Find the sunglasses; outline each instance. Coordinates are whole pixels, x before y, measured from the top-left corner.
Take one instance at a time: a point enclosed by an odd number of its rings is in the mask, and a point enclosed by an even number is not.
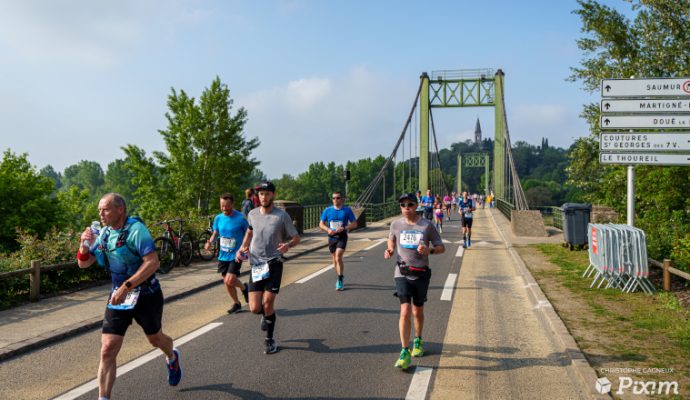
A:
[[[337,200],[341,199],[343,197],[332,197],[332,199]]]
[[[417,203],[409,202],[405,202],[407,203],[400,203],[401,208],[402,207],[409,208],[415,207]]]

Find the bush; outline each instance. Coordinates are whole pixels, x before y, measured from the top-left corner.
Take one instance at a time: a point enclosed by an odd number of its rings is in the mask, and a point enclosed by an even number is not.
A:
[[[671,253],[671,256],[674,261],[677,268],[690,272],[690,233],[685,238],[681,238],[674,243],[673,249]]]

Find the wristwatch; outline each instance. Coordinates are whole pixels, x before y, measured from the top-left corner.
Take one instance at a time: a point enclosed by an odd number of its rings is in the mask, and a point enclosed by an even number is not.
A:
[[[128,280],[124,282],[125,287],[129,289],[131,289],[133,285],[132,284],[129,280]]]

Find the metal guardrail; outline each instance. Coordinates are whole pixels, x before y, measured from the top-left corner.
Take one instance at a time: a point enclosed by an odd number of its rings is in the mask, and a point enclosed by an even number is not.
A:
[[[382,220],[399,214],[400,212],[398,202],[389,202],[385,203],[364,203],[363,206],[367,216],[367,220],[372,222]],[[311,205],[303,206],[304,226],[304,230],[318,228],[321,215],[326,208],[331,206],[331,204],[319,204],[317,205]]]
[[[510,220],[511,218],[511,211],[515,209],[514,205],[506,201],[500,199],[496,199],[496,208],[500,211]]]
[[[556,206],[531,206],[530,209],[540,211],[544,220],[545,225],[552,226],[562,230],[563,228],[563,220],[561,208]]]

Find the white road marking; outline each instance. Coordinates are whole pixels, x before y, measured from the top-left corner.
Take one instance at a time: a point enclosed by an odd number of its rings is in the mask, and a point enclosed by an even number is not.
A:
[[[464,247],[460,246],[457,251],[455,257],[462,257],[464,253]]]
[[[156,349],[148,353],[117,368],[117,378],[128,372],[154,359],[159,357],[164,354],[160,350]],[[82,396],[90,391],[98,388],[98,380],[95,379],[75,388],[70,391],[53,399],[55,400],[70,400]],[[216,321],[216,323],[211,323],[188,334],[174,341],[175,347],[178,347],[200,336],[223,324]]]
[[[426,397],[428,388],[433,370],[429,367],[416,366],[415,371],[406,396],[405,399],[408,400],[424,400]]]
[[[326,267],[301,279],[295,282],[301,284],[302,284],[310,280],[315,277],[320,275],[333,268],[334,266],[335,265],[331,264]]]
[[[444,300],[449,301],[452,299],[452,294],[457,276],[458,275],[454,273],[450,273],[448,276],[444,286],[440,300]]]
[[[386,239],[380,239],[379,241],[372,245],[364,249],[364,251],[366,251],[370,250],[374,248],[380,244],[387,241]]]

